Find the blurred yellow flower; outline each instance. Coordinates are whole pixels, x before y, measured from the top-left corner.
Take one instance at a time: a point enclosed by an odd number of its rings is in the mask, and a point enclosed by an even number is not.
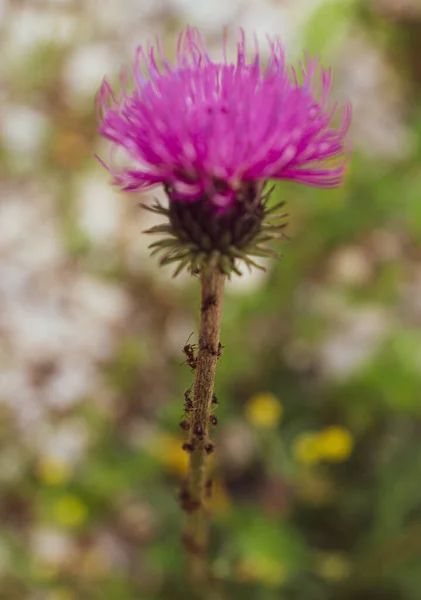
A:
[[[72,466],[67,462],[57,458],[46,456],[40,458],[36,466],[36,473],[39,479],[46,485],[59,485],[67,482],[71,478],[72,472]]]
[[[251,424],[257,427],[264,428],[272,428],[277,426],[281,420],[283,413],[283,407],[279,399],[274,394],[267,392],[262,392],[251,397],[248,401],[245,409],[246,413],[246,417]]]
[[[297,436],[293,443],[292,452],[296,460],[306,465],[312,465],[321,461],[332,462],[339,462],[346,461],[351,454],[354,446],[354,441],[350,431],[340,426],[332,426],[317,432],[305,432]]]
[[[259,581],[271,587],[277,587],[284,583],[286,578],[286,572],[284,566],[274,559],[260,555],[247,558],[241,561],[236,570],[237,579],[244,582]]]
[[[296,437],[293,442],[292,451],[294,458],[299,462],[306,465],[313,465],[322,459],[321,452],[320,454],[319,438],[318,434],[313,432],[304,432]]]
[[[69,494],[60,497],[54,506],[53,513],[55,521],[61,526],[70,528],[78,526],[84,522],[87,516],[87,507],[78,497]]]
[[[164,434],[157,436],[151,445],[151,452],[169,471],[179,476],[183,476],[187,473],[188,461],[188,456],[186,452],[181,449],[182,441],[177,437]]]
[[[354,441],[349,431],[343,427],[337,426],[333,426],[322,430],[319,434],[319,441],[320,451],[324,460],[332,462],[341,462],[347,460],[351,454],[354,446]]]

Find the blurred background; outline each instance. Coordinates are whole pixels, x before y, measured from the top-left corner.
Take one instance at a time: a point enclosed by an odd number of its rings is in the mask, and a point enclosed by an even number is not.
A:
[[[228,24],[234,43],[237,26],[256,32],[265,52],[265,32],[281,36],[292,62],[308,50],[334,69],[336,99],[352,101],[354,113],[351,135],[354,153],[344,187],[331,192],[286,184],[277,187],[273,200],[287,199],[291,241],[283,243],[283,260],[269,263],[267,273],[247,273],[228,284],[221,341],[226,346],[217,372],[218,424],[213,437],[218,447],[213,464],[212,564],[221,584],[221,598],[248,600],[419,600],[421,584],[421,103],[421,4],[419,0],[0,0],[0,340],[0,600],[185,600],[191,597],[184,576],[179,532],[184,518],[176,501],[187,460],[180,448],[183,393],[193,380],[180,352],[188,336],[197,330],[198,280],[187,277],[171,278],[171,269],[159,269],[145,247],[152,241],[140,233],[154,222],[137,205],[140,197],[120,194],[109,185],[109,176],[92,156],[96,151],[106,157],[106,147],[97,137],[93,97],[105,73],[116,82],[120,68],[131,62],[135,46],[160,34],[171,57],[179,29],[187,23],[201,27],[214,57],[221,56],[221,30]]]

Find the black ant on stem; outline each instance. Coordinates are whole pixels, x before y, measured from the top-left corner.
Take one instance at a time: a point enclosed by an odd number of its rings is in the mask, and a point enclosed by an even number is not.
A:
[[[189,431],[190,425],[188,420],[182,420],[179,424],[180,428],[184,431],[186,432]]]
[[[193,411],[193,401],[190,395],[191,391],[191,387],[185,391],[184,396],[184,411],[185,413],[189,413]]]
[[[184,393],[184,417],[179,424],[181,429],[186,432],[189,431],[190,425],[189,419],[189,415],[193,410],[193,402],[191,396],[190,397],[191,391],[191,386]]]
[[[181,447],[182,447],[183,450],[189,453],[193,453],[196,448],[196,446],[194,443],[190,442],[184,442]]]
[[[197,364],[197,358],[195,355],[195,350],[198,346],[195,344],[190,344],[188,343],[193,333],[191,333],[185,344],[182,351],[186,355],[186,359],[183,364],[187,364],[193,372],[196,368]]]

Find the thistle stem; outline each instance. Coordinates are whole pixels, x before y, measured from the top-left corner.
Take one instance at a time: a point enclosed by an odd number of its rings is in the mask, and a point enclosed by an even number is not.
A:
[[[198,351],[193,392],[193,410],[190,423],[189,440],[192,450],[189,456],[189,465],[187,483],[187,488],[191,509],[188,515],[188,520],[184,539],[189,561],[189,575],[192,583],[203,583],[209,578],[209,572],[207,562],[208,532],[208,517],[205,505],[206,501],[208,456],[213,450],[213,445],[209,436],[209,421],[211,409],[217,359],[219,354],[219,342],[224,282],[225,275],[215,268],[210,274],[201,274],[201,313]]]

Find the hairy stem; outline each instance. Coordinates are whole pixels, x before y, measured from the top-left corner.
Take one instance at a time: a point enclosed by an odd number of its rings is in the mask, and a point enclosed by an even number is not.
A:
[[[209,489],[206,471],[209,454],[213,451],[213,444],[209,436],[209,424],[217,359],[220,354],[219,340],[223,295],[224,274],[215,268],[209,275],[201,274],[201,313],[199,339],[193,394],[193,410],[191,415],[189,435],[190,453],[187,486],[190,507],[184,540],[189,559],[189,574],[192,582],[198,583],[206,581],[209,575],[207,564],[208,528],[208,516],[205,506],[206,494]]]

